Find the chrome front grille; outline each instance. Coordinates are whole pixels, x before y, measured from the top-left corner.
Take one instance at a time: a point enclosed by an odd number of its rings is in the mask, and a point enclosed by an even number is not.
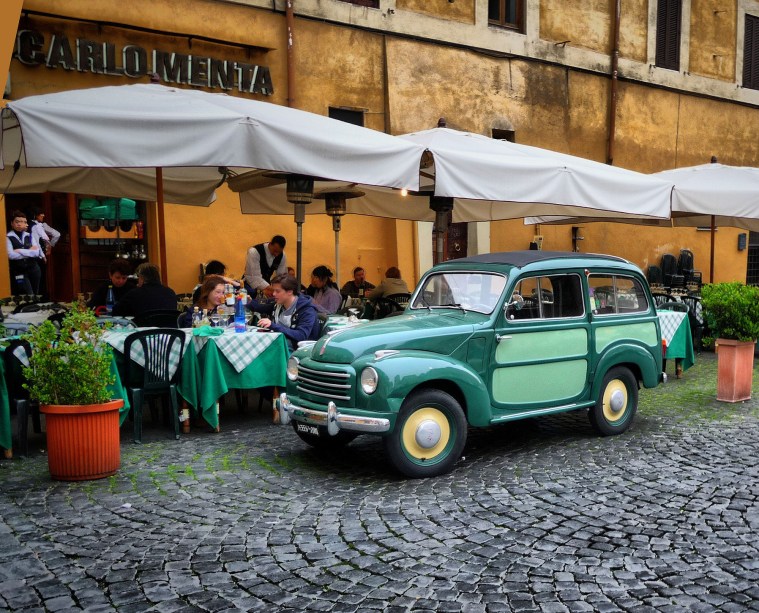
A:
[[[325,405],[330,401],[344,405],[352,401],[353,382],[351,373],[318,370],[299,364],[296,386],[299,395],[310,396],[312,401]]]

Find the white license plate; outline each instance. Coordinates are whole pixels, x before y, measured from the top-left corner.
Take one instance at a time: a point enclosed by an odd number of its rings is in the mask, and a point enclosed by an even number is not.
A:
[[[299,432],[306,433],[315,436],[319,436],[319,430],[317,426],[310,425],[306,424],[298,423],[297,428]]]

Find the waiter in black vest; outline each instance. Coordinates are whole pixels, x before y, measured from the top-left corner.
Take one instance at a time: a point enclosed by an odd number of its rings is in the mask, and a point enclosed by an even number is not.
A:
[[[16,210],[11,213],[11,229],[7,234],[6,242],[10,269],[12,291],[13,295],[26,294],[38,294],[41,276],[40,261],[44,256],[37,237],[28,232],[28,225],[26,216],[23,212]]]
[[[274,277],[287,273],[287,263],[284,251],[286,240],[282,235],[276,235],[267,243],[262,243],[252,246],[247,253],[244,277],[245,287],[254,299],[258,290],[262,290],[266,296],[271,296],[270,280]]]

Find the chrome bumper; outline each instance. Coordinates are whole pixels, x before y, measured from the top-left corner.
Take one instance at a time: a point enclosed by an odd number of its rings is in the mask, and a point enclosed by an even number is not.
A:
[[[292,420],[302,423],[326,427],[328,432],[332,436],[336,435],[340,430],[371,433],[384,433],[390,429],[390,421],[385,418],[354,416],[340,413],[333,402],[328,402],[327,412],[296,406],[290,402],[286,393],[282,393],[276,403],[279,416],[279,423],[286,425]]]

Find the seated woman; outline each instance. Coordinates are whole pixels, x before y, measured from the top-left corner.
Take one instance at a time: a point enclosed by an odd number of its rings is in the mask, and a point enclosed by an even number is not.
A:
[[[312,272],[311,284],[306,292],[312,297],[314,305],[319,313],[333,314],[338,311],[342,303],[342,296],[338,290],[336,285],[331,279],[333,275],[332,271],[324,265],[315,268]]]
[[[206,264],[205,269],[204,280],[211,276],[221,276],[224,280],[225,283],[231,284],[235,287],[240,287],[240,282],[230,277],[225,276],[226,268],[225,264],[217,260],[211,260]],[[197,302],[200,294],[202,284],[198,284],[193,290],[193,294],[192,297],[193,303]]]
[[[198,307],[201,312],[205,309],[208,315],[216,313],[219,306],[223,304],[225,299],[225,281],[224,277],[217,275],[212,275],[206,277],[202,285],[200,286],[198,299],[194,302],[194,307]],[[186,310],[182,315],[179,322],[179,327],[184,328],[192,328],[194,308]]]

